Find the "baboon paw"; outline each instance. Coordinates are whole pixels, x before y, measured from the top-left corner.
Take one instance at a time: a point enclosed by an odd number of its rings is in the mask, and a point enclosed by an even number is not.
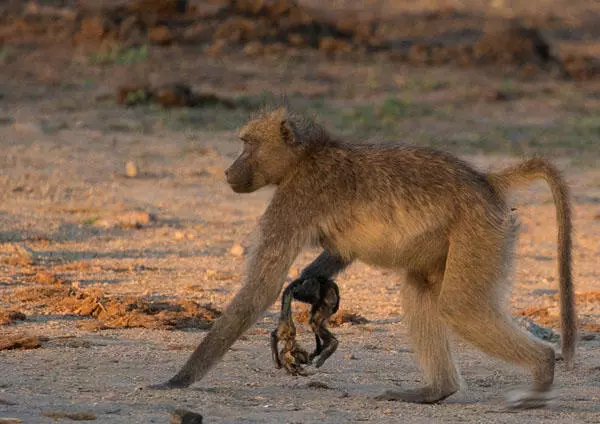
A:
[[[551,391],[543,391],[532,389],[517,389],[508,393],[507,398],[507,407],[510,409],[535,409],[544,407],[555,397]]]

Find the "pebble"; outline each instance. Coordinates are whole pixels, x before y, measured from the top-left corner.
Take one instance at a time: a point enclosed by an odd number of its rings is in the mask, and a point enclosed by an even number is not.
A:
[[[138,174],[138,170],[136,164],[132,161],[130,160],[126,162],[125,169],[125,173],[126,177],[133,178],[135,178]]]
[[[245,251],[245,249],[238,243],[237,243],[233,245],[229,251],[230,254],[235,257],[239,257],[244,255]]]

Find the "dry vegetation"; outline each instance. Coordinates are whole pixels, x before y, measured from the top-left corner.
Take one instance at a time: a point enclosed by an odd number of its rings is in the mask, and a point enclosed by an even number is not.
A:
[[[197,420],[201,412],[206,422],[493,422],[597,422],[600,330],[600,277],[597,271],[600,181],[597,165],[600,154],[600,8],[594,2],[557,0],[538,2],[343,0],[334,2],[275,0],[154,1],[150,0],[0,1],[0,375],[0,417],[34,423],[70,419],[136,423]],[[135,389],[161,380],[176,370],[242,284],[250,234],[269,197],[269,190],[240,198],[223,183],[223,171],[239,149],[234,130],[258,108],[284,92],[292,104],[346,137],[402,140],[449,150],[486,168],[502,166],[523,155],[548,155],[564,169],[573,189],[575,220],[575,280],[582,337],[576,371],[557,370],[558,401],[546,410],[511,414],[501,410],[499,393],[522,380],[519,371],[482,356],[458,342],[455,350],[469,388],[437,407],[376,403],[371,397],[391,385],[417,386],[419,373],[409,349],[400,304],[401,277],[359,264],[340,276],[341,308],[331,321],[341,345],[324,367],[299,380],[272,369],[267,339],[278,318],[278,304],[234,346],[215,370],[194,389],[164,394]],[[544,185],[536,185],[514,199],[523,222],[512,301],[515,318],[533,333],[555,344],[559,336],[554,210]],[[313,344],[305,307],[293,304],[303,345]],[[290,271],[289,281],[317,254],[308,249]]]

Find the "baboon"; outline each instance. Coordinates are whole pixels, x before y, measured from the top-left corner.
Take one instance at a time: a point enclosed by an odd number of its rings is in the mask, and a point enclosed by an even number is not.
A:
[[[303,272],[302,278],[333,278],[356,259],[373,266],[403,271],[406,275],[403,287],[403,307],[412,343],[425,376],[426,386],[415,390],[389,391],[377,398],[420,403],[436,403],[459,390],[459,374],[450,351],[449,330],[490,355],[529,368],[533,376],[533,386],[520,392],[512,404],[515,408],[544,405],[554,379],[555,353],[552,347],[531,336],[514,323],[505,307],[518,225],[515,212],[511,212],[508,196],[510,191],[538,179],[544,179],[550,187],[557,212],[562,355],[568,367],[573,367],[576,339],[576,319],[571,271],[571,225],[569,191],[559,171],[550,163],[540,158],[532,158],[498,172],[482,173],[456,157],[434,149],[401,144],[347,143],[329,134],[321,125],[283,106],[249,121],[238,133],[244,145],[241,154],[225,172],[228,184],[236,193],[249,193],[269,185],[277,187],[258,225],[257,241],[249,255],[246,282],[179,372],[168,381],[153,388],[183,388],[202,378],[240,336],[276,301],[292,263],[307,242],[317,242],[324,250]]]
[[[281,310],[278,327],[271,332],[271,343],[272,355],[276,368],[284,367],[291,375],[307,375],[301,364],[308,364],[318,357],[314,367],[319,368],[334,353],[338,346],[338,340],[326,327],[331,316],[338,311],[340,298],[338,286],[334,281],[323,277],[315,278],[300,278],[289,284],[282,294]],[[311,304],[309,323],[315,335],[316,348],[310,355],[297,343],[295,326],[292,317],[292,299]],[[278,342],[283,342],[283,349],[278,353]]]

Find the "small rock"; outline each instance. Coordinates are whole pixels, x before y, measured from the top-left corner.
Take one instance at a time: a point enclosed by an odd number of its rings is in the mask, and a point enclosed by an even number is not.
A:
[[[126,177],[131,178],[135,178],[138,174],[138,170],[136,164],[132,161],[130,160],[126,162],[125,169],[125,173]]]
[[[171,424],[202,424],[203,420],[202,415],[196,413],[188,410],[182,409],[176,409],[172,414]]]
[[[238,243],[237,243],[233,245],[229,251],[230,254],[235,257],[239,257],[244,255],[245,253],[245,249]]]
[[[358,360],[358,359],[355,355],[351,354],[346,354],[345,357],[347,359],[354,360]]]
[[[539,326],[531,319],[527,317],[519,317],[518,320],[531,334],[543,340],[550,341],[555,341],[558,337],[558,335],[554,333],[552,329]]]

